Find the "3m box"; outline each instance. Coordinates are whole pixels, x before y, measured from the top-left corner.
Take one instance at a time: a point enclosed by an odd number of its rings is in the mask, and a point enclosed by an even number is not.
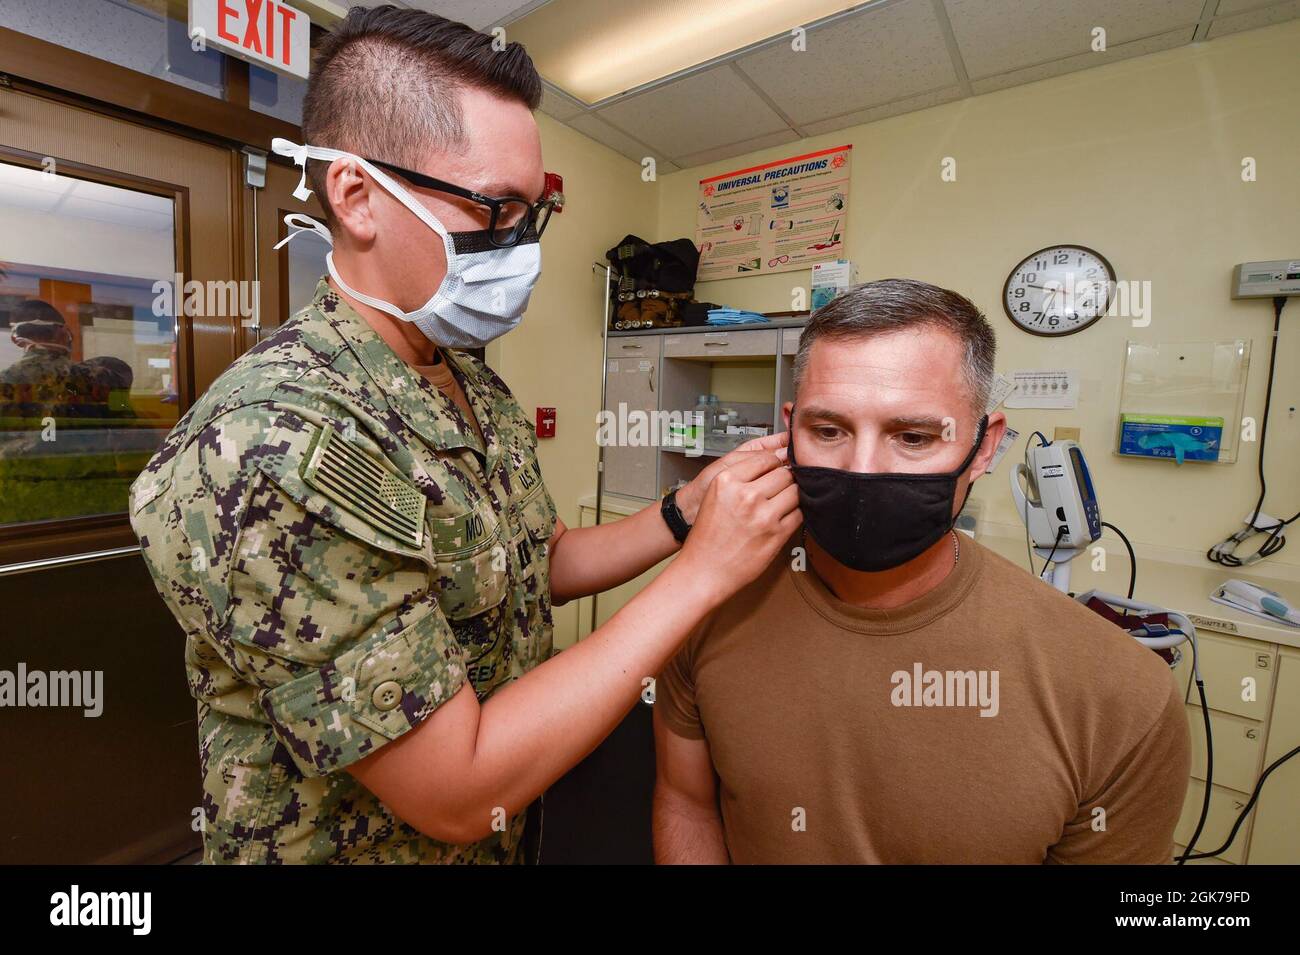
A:
[[[848,260],[838,260],[831,262],[819,263],[812,265],[811,290],[811,309],[815,310],[821,307],[856,284],[856,269]]]

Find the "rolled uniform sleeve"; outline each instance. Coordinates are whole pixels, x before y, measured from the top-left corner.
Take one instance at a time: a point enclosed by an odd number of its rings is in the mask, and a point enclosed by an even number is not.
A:
[[[418,725],[459,690],[467,673],[462,649],[438,602],[428,541],[419,546],[396,539],[319,492],[303,478],[301,466],[323,424],[282,410],[244,408],[213,420],[176,460],[167,498],[177,513],[170,532],[148,543],[145,558],[155,565],[179,559],[187,564],[185,574],[172,573],[172,602],[186,608],[197,648],[190,653],[192,692],[233,714],[267,720],[276,739],[304,776],[323,776],[353,764]],[[204,681],[229,669],[247,689],[234,694]]]
[[[253,499],[254,516],[241,540],[260,535],[262,547],[241,552],[231,576],[232,607],[225,631],[233,664],[256,673],[255,682],[265,685],[257,701],[279,741],[304,775],[323,775],[343,769],[415,727],[458,690],[466,678],[462,650],[434,595],[415,583],[404,593],[396,578],[424,576],[423,567],[406,568],[391,555],[331,527],[315,524],[312,515],[268,481]],[[311,528],[290,538],[290,528]]]

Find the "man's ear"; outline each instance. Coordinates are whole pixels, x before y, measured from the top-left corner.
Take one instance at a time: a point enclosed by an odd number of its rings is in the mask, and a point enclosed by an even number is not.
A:
[[[791,430],[792,426],[791,416],[791,412],[793,408],[793,402],[784,402],[781,411],[785,426],[787,431]]]
[[[969,471],[970,483],[974,483],[979,477],[983,475],[991,462],[1005,434],[1007,427],[1005,415],[1001,412],[993,412],[988,417],[988,422],[980,449],[976,454]]]
[[[371,204],[372,182],[362,174],[355,161],[347,158],[340,158],[332,161],[325,177],[325,189],[334,218],[339,228],[357,243],[364,244],[373,241],[375,234],[375,226]]]

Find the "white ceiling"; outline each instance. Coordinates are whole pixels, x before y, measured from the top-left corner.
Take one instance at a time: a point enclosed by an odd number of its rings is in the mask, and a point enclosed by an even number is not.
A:
[[[873,0],[808,27],[806,51],[795,53],[787,33],[588,107],[547,82],[542,111],[636,161],[654,156],[659,173],[694,166],[971,96],[1300,17],[1300,0]],[[396,4],[428,10],[486,30],[518,20],[547,0],[405,0]],[[1106,29],[1106,52],[1091,52],[1092,30],[1099,25]],[[386,0],[352,0],[371,7]]]

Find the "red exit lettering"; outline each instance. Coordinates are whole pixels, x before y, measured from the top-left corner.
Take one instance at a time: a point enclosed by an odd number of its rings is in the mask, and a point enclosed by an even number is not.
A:
[[[279,40],[280,58],[284,64],[289,65],[291,52],[290,33],[291,25],[298,15],[298,12],[273,0],[217,0],[217,17],[218,35],[226,41],[237,44],[247,50],[273,59],[276,55],[276,20],[279,20]],[[230,31],[240,23],[244,23],[243,36]]]

